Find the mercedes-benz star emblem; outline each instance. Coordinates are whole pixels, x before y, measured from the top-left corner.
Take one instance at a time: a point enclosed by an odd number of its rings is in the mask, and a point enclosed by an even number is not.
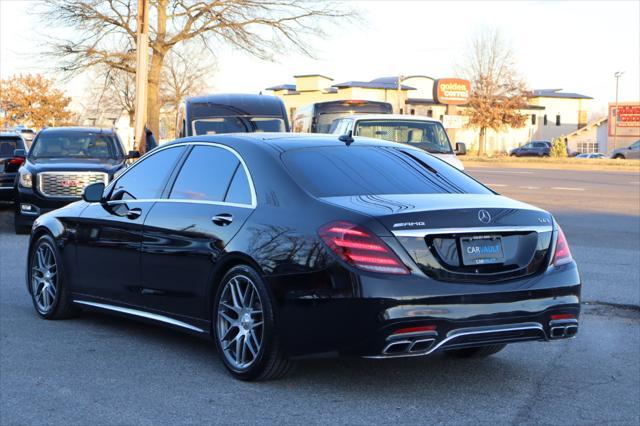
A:
[[[478,217],[479,221],[486,224],[490,222],[491,220],[491,216],[489,212],[486,210],[482,209],[478,211]]]

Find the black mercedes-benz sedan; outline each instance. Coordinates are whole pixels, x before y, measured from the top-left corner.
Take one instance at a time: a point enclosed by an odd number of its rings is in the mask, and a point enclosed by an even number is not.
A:
[[[403,145],[374,139],[292,134],[239,134],[183,138],[151,151],[105,187],[102,182],[86,186],[82,200],[37,218],[33,226],[29,248],[28,287],[37,313],[48,320],[71,316],[80,308],[101,310],[158,323],[213,339],[226,368],[240,380],[264,380],[283,376],[298,357],[337,355],[383,358],[424,356],[440,351],[457,357],[486,356],[497,352],[510,343],[570,338],[577,334],[581,281],[563,232],[547,211],[503,197],[428,153]]]

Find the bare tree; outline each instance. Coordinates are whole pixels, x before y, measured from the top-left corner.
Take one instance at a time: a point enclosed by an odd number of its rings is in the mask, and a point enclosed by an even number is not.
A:
[[[161,105],[171,116],[170,121],[175,120],[175,116],[179,103],[183,98],[201,93],[208,87],[208,79],[212,76],[216,66],[193,49],[180,49],[169,53],[165,62],[161,76]],[[135,114],[135,75],[117,68],[111,68],[106,65],[98,65],[92,79],[93,83],[88,91],[88,99],[98,108],[104,110],[123,110],[128,114],[131,125],[133,125]]]
[[[212,54],[220,44],[229,45],[256,57],[271,60],[276,53],[288,45],[309,56],[310,52],[305,43],[306,35],[320,36],[322,32],[318,25],[318,18],[343,18],[351,15],[344,7],[336,8],[333,3],[291,0],[150,0],[150,44],[151,56],[148,79],[148,104],[147,116],[150,129],[157,134],[161,104],[161,75],[167,55],[178,45],[191,41],[197,41]],[[56,42],[52,47],[53,53],[63,58],[61,69],[72,74],[97,65],[103,65],[130,73],[134,72],[133,68],[136,44],[136,0],[45,0],[47,7],[45,15],[48,24],[54,23],[74,29],[74,37]]]
[[[524,126],[527,117],[519,111],[526,106],[526,86],[517,73],[514,62],[513,53],[500,33],[488,30],[481,33],[472,41],[462,67],[462,74],[471,81],[472,91],[468,105],[469,124],[479,129],[479,142],[478,155],[484,155],[486,151],[486,132],[488,128],[498,131],[510,126],[516,128]]]
[[[189,49],[176,49],[167,56],[161,76],[161,93],[163,106],[175,112],[178,108],[180,101],[186,97],[201,94],[209,87],[209,81],[215,71],[216,66],[213,61],[209,60],[201,54],[191,48]]]

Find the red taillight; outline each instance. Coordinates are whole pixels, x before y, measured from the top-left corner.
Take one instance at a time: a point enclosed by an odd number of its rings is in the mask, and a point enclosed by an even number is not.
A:
[[[553,264],[557,266],[566,264],[572,262],[573,259],[565,236],[561,228],[558,225],[557,238],[554,257]]]
[[[323,241],[328,245],[331,250],[343,260],[355,267],[368,271],[395,274],[409,274],[409,271],[394,252],[379,238],[364,228],[347,222],[334,222],[321,227],[318,232]]]
[[[392,334],[394,335],[410,333],[416,333],[433,331],[437,330],[435,325],[431,325],[429,326],[411,327],[399,329],[394,331]]]
[[[21,157],[17,157],[10,159],[7,164],[13,166],[20,166],[25,162],[25,158]]]
[[[575,319],[576,317],[575,315],[571,314],[556,314],[550,316],[551,320],[558,320]]]

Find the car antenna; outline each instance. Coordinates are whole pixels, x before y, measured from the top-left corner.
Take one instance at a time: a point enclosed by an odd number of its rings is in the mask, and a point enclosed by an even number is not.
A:
[[[354,141],[354,139],[352,135],[352,130],[349,130],[348,132],[344,134],[339,136],[338,138],[340,141],[345,143],[347,147],[351,145]]]

